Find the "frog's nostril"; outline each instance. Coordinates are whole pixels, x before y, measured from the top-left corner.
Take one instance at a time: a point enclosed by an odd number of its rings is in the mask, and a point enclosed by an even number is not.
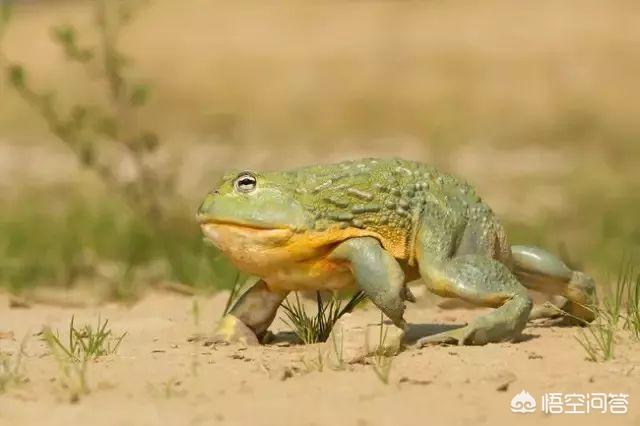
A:
[[[212,194],[208,194],[204,200],[203,201],[198,210],[199,215],[204,215],[210,212],[211,209],[214,204],[215,196],[213,195],[217,194],[215,192]]]

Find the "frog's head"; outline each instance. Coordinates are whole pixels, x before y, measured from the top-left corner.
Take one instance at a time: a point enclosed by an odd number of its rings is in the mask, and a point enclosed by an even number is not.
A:
[[[278,173],[260,173],[245,171],[239,173],[225,176],[215,190],[208,194],[198,210],[197,219],[207,239],[239,263],[251,256],[259,256],[270,248],[283,247],[296,232],[307,230],[313,222],[310,215],[296,198],[295,184],[289,175]]]

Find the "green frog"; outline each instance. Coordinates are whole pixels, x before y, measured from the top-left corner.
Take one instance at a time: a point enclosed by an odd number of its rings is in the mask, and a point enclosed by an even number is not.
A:
[[[595,302],[595,283],[588,275],[571,269],[558,257],[540,248],[510,245],[505,230],[492,210],[469,184],[426,164],[398,159],[364,159],[328,165],[317,165],[286,171],[241,171],[227,174],[203,202],[197,214],[197,219],[206,238],[227,256],[236,267],[258,278],[240,297],[220,323],[218,332],[224,339],[256,342],[265,334],[283,300],[289,291],[359,289],[398,327],[405,328],[405,302],[415,300],[405,283],[421,277],[428,289],[439,296],[459,298],[476,305],[495,308],[462,327],[422,338],[417,344],[444,343],[479,345],[518,338],[530,318],[558,315],[563,310],[584,323],[594,319],[593,311],[589,307]],[[554,295],[556,307],[543,306],[534,307],[528,288]]]

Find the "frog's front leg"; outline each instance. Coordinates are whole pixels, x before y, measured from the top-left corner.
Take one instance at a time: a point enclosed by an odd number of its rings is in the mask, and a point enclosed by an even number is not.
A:
[[[405,310],[404,299],[410,299],[411,294],[405,294],[404,281],[404,273],[396,259],[383,248],[377,239],[370,237],[359,237],[346,240],[336,247],[329,256],[329,260],[347,261],[358,286],[373,303],[397,326],[403,329],[407,326],[403,316]]]
[[[246,344],[258,344],[275,318],[276,313],[287,292],[277,292],[271,291],[263,279],[259,279],[248,288],[235,302],[219,323],[214,337],[215,341],[234,342],[240,342]]]

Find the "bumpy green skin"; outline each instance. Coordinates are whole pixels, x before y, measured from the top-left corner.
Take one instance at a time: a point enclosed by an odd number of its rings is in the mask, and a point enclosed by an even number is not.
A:
[[[255,173],[257,188],[245,193],[236,188],[236,173],[225,176],[218,189],[207,197],[200,208],[198,217],[207,235],[208,223],[229,223],[261,229],[284,229],[310,240],[324,234],[331,235],[323,250],[288,260],[274,254],[272,263],[269,257],[274,245],[286,246],[293,238],[286,236],[270,245],[243,242],[238,250],[235,239],[209,230],[209,238],[242,267],[263,278],[251,291],[253,300],[269,300],[255,324],[250,321],[246,304],[238,303],[230,313],[242,312],[240,322],[259,334],[265,331],[285,291],[272,298],[274,272],[298,267],[301,262],[346,262],[357,286],[398,326],[404,327],[404,301],[410,298],[405,286],[405,271],[408,277],[418,272],[432,292],[447,297],[457,297],[479,305],[495,307],[494,311],[457,330],[421,339],[420,344],[446,342],[462,344],[479,344],[517,338],[525,326],[533,305],[525,288],[532,288],[561,296],[560,304],[572,307],[571,312],[587,320],[592,319],[588,311],[580,310],[579,306],[590,303],[595,299],[594,283],[588,276],[570,270],[555,256],[540,249],[522,246],[511,248],[502,227],[492,211],[468,184],[424,164],[401,160],[366,159],[329,165],[320,165],[282,172]],[[536,316],[552,316],[558,312],[534,310]],[[296,289],[301,283],[292,281],[287,290]]]
[[[399,160],[379,160],[373,159],[340,163],[335,165],[306,167],[281,175],[284,181],[291,181],[291,189],[295,191],[297,200],[314,216],[313,229],[322,230],[336,223],[344,227],[353,227],[367,229],[377,232],[387,239],[404,241],[408,255],[421,213],[427,204],[447,205],[446,210],[453,216],[464,216],[468,205],[482,202],[470,186],[438,171],[432,167],[421,163]]]
[[[296,189],[300,202],[316,215],[315,229],[321,230],[337,222],[344,226],[351,226],[374,230],[389,238],[393,238],[400,234],[410,244],[409,239],[423,209],[427,202],[445,203],[455,200],[450,207],[452,213],[465,204],[479,201],[473,190],[467,185],[462,184],[453,178],[441,174],[432,167],[418,163],[399,160],[384,161],[375,160],[340,163],[332,166],[317,166],[301,169],[290,174],[298,185]]]
[[[408,246],[421,210],[428,203],[446,204],[451,213],[464,214],[467,205],[481,202],[472,187],[425,164],[401,160],[385,160],[369,159],[328,165],[306,167],[290,171],[260,173],[270,185],[289,195],[310,214],[309,222],[305,221],[295,224],[305,229],[323,230],[334,224],[373,230],[382,234],[387,238],[403,238]],[[258,220],[264,223],[276,223],[283,218],[278,216],[278,207],[268,206],[270,199],[265,201],[261,215],[272,215]],[[236,173],[224,176],[219,191],[231,190]],[[234,216],[247,206],[230,206]],[[206,212],[208,200],[200,210]],[[261,206],[253,205],[256,210]]]

